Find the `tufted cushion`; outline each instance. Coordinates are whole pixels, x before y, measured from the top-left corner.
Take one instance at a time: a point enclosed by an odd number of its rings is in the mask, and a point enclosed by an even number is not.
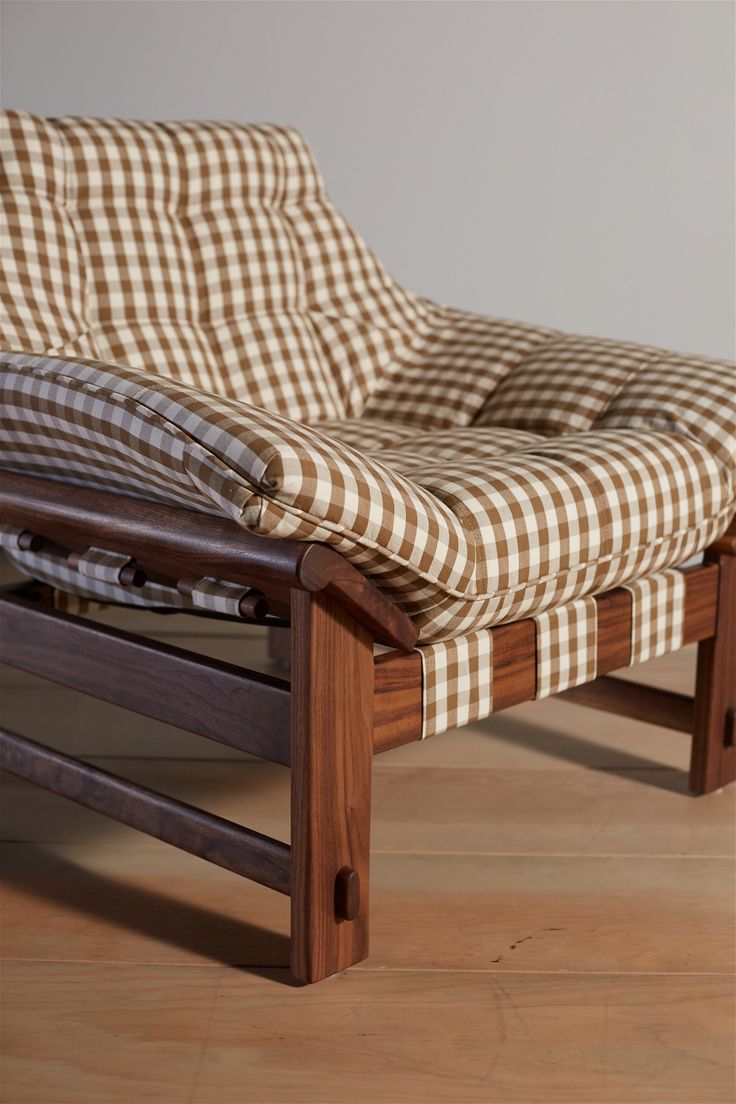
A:
[[[148,123],[77,119],[44,120],[13,111],[3,117],[3,196],[6,294],[1,329],[5,347],[92,357],[150,369],[216,393],[239,397],[298,418],[322,417],[357,410],[396,343],[392,320],[410,324],[420,308],[391,285],[378,264],[329,202],[307,143],[290,128],[200,123]]]
[[[251,531],[268,536],[328,541],[388,591],[416,619],[423,640],[449,636],[542,610],[684,561],[723,530],[733,510],[733,473],[692,433],[618,427],[550,439],[522,430],[474,426],[422,433],[406,423],[352,420],[306,427],[255,407],[210,395],[135,370],[17,354],[3,355],[4,466],[227,514]],[[696,396],[682,395],[690,416],[713,432],[706,410],[698,416]],[[732,378],[725,369],[712,378],[726,404]]]
[[[3,348],[93,358],[152,371],[205,390],[259,405],[302,421],[361,414],[373,393],[372,414],[436,425],[467,424],[508,368],[551,331],[521,324],[502,323],[428,302],[399,288],[330,202],[309,146],[293,128],[200,122],[163,123],[79,118],[43,119],[21,112],[2,113],[2,235],[4,289],[0,329]],[[470,388],[447,377],[466,368],[473,376]]]
[[[13,468],[228,515],[255,533],[331,543],[398,601],[415,619],[426,642],[544,611],[682,562],[723,532],[733,511],[736,464],[735,374],[730,364],[456,311],[409,294],[396,285],[330,204],[308,148],[295,132],[281,127],[66,119],[48,121],[13,112],[5,117],[2,196],[5,213],[2,345],[4,393],[1,464]]]

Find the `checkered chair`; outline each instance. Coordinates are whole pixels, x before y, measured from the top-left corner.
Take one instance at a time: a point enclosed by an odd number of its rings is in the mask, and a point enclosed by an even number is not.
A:
[[[301,801],[312,777],[295,750],[302,739],[309,762],[316,736],[302,733],[319,683],[314,658],[339,623],[342,645],[335,670],[352,688],[362,663],[372,750],[445,731],[522,700],[567,692],[573,699],[694,730],[692,788],[702,793],[734,777],[733,724],[736,678],[732,663],[736,481],[736,376],[730,363],[474,314],[432,302],[399,288],[331,203],[307,143],[291,128],[214,123],[151,123],[72,118],[42,119],[14,111],[3,118],[3,170],[2,463],[8,488],[2,538],[9,559],[45,597],[45,613],[78,626],[86,601],[194,611],[293,626],[292,769],[300,773]],[[607,678],[607,672],[663,653],[702,640],[698,691],[694,702]],[[317,936],[301,938],[294,971],[311,981],[364,953],[366,924],[329,911]],[[331,895],[336,870],[367,871],[365,824],[359,844],[337,796],[332,864],[315,861]],[[240,542],[240,562],[181,550],[195,532]],[[168,533],[166,549],[135,544],[144,514]],[[306,548],[328,581],[311,588],[305,567],[272,567],[286,552],[302,565]],[[305,824],[295,822],[290,861],[309,867],[298,841]],[[350,668],[347,639],[365,644]],[[339,894],[356,896],[355,880],[345,875]],[[705,564],[682,568],[707,549]],[[14,603],[35,606],[28,589]]]

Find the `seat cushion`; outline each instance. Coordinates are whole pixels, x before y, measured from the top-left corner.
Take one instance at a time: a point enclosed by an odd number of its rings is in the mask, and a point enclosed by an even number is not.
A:
[[[399,420],[343,420],[307,427],[249,405],[202,392],[130,368],[7,353],[2,357],[4,378],[3,466],[224,514],[256,534],[329,542],[386,591],[416,620],[422,641],[441,639],[535,613],[684,562],[724,530],[734,509],[733,445],[728,436],[734,376],[729,366],[705,365],[679,380],[675,405],[668,375],[661,404],[648,397],[657,419],[646,429],[646,410],[622,388],[589,432],[550,437],[524,429],[478,425],[424,432]]]
[[[0,336],[4,357],[1,463],[10,468],[224,514],[256,534],[329,542],[384,589],[416,620],[423,641],[444,639],[545,610],[683,562],[724,531],[734,507],[736,394],[734,366],[649,347],[560,333],[547,327],[483,316],[431,302],[399,287],[331,203],[308,145],[292,128],[201,122],[158,123],[102,119],[44,119],[13,111],[2,116],[3,291]],[[65,569],[63,587],[74,590],[76,575]]]

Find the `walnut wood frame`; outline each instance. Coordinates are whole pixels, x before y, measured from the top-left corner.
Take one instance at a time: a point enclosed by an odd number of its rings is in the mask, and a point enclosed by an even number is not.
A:
[[[315,982],[367,957],[371,764],[373,755],[422,737],[422,675],[414,625],[404,613],[334,551],[323,545],[256,538],[223,519],[50,481],[6,473],[0,493],[2,520],[23,530],[25,547],[48,547],[72,557],[95,545],[129,555],[131,586],[146,578],[187,589],[201,576],[212,575],[253,587],[259,600],[246,605],[243,619],[292,629],[272,632],[276,657],[290,660],[291,680],[259,674],[54,610],[49,587],[31,581],[0,595],[1,661],[292,768],[291,844],[287,844],[201,811],[9,732],[0,733],[1,763],[11,772],[292,897],[292,974],[305,983]],[[704,564],[683,570],[686,583],[684,643],[699,642],[696,693],[692,698],[608,676],[630,662],[631,595],[619,588],[598,596],[598,678],[563,694],[564,699],[693,733],[690,789],[699,794],[711,792],[736,778],[736,528],[732,528],[707,551]],[[494,710],[532,700],[536,694],[536,636],[534,622],[528,619],[493,628]],[[375,641],[392,647],[374,658]]]

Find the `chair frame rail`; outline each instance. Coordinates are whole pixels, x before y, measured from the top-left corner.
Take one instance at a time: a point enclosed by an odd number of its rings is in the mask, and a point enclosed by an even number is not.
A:
[[[38,550],[46,545],[73,558],[96,544],[131,557],[130,581],[146,578],[186,589],[206,574],[249,586],[265,599],[243,608],[243,618],[271,626],[272,654],[292,678],[263,675],[53,609],[53,589],[37,582],[23,583],[0,594],[0,659],[7,664],[291,768],[291,841],[286,844],[135,784],[11,732],[0,731],[0,764],[11,772],[291,897],[291,968],[295,979],[311,984],[366,958],[368,951],[371,762],[374,755],[422,737],[422,672],[414,625],[398,607],[333,550],[324,545],[258,538],[221,518],[24,475],[5,474],[0,492],[1,520],[24,530],[24,546]],[[631,595],[620,587],[598,596],[597,679],[560,695],[563,699],[693,734],[690,788],[697,795],[711,792],[736,779],[736,524],[706,551],[703,564],[685,569],[684,644],[699,643],[696,690],[693,698],[609,676],[630,663]],[[536,635],[534,622],[528,619],[492,628],[494,712],[533,699],[536,694]],[[374,642],[392,648],[374,657]]]

